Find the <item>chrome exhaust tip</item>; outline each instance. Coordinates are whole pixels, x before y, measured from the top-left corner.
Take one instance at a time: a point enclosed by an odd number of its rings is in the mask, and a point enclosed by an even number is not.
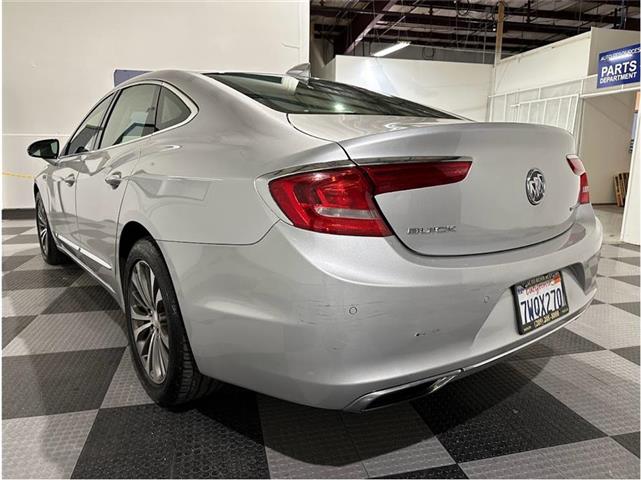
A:
[[[376,391],[363,395],[347,406],[343,411],[358,413],[375,410],[399,403],[408,401],[428,395],[437,391],[454,379],[463,371],[457,369],[456,371],[434,377],[429,378],[390,388]]]

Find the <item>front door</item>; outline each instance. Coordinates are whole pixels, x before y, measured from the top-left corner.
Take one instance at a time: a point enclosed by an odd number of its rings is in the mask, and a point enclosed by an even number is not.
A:
[[[78,239],[85,264],[106,284],[115,289],[117,285],[115,280],[114,271],[116,260],[116,234],[120,206],[126,189],[127,177],[131,174],[138,159],[142,143],[140,139],[154,132],[156,102],[160,86],[153,84],[138,84],[121,90],[107,119],[97,150],[86,155],[83,161],[83,167],[79,172],[76,188],[76,208],[78,227]]]
[[[51,191],[49,197],[51,201],[48,216],[50,227],[54,235],[60,240],[66,239],[71,241],[77,232],[75,187],[79,165],[81,165],[80,156],[73,156],[61,160],[55,168],[51,169],[52,171],[47,182],[48,187]]]
[[[63,245],[75,255],[78,241],[78,233],[76,215],[76,187],[80,171],[84,168],[84,161],[96,146],[106,112],[113,98],[113,93],[100,101],[89,113],[74,133],[63,150],[56,166],[52,169],[48,183],[51,202],[49,216],[50,226],[54,234]]]

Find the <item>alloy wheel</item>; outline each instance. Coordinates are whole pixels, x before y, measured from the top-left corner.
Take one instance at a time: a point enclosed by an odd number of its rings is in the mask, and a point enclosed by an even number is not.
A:
[[[40,245],[42,250],[46,256],[48,252],[48,237],[49,233],[48,224],[47,220],[46,215],[42,201],[39,201],[37,207],[37,227]]]
[[[165,380],[169,363],[169,341],[167,317],[163,296],[151,267],[144,260],[138,260],[131,270],[129,285],[129,291],[130,319],[136,351],[147,375],[152,382],[159,384]]]

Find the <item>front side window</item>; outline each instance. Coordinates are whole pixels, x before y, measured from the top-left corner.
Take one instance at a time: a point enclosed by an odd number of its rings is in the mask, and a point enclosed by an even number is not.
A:
[[[158,103],[158,111],[156,119],[156,129],[161,130],[178,124],[184,121],[190,116],[191,112],[189,108],[185,104],[178,96],[168,89],[163,87],[161,90]]]
[[[286,76],[237,73],[213,73],[205,75],[222,83],[277,111],[294,114],[344,114],[410,116],[449,119],[458,118],[452,114],[396,97],[381,94],[357,87],[318,79],[310,79],[306,81],[300,81],[292,77]]]
[[[66,147],[65,155],[74,155],[89,151],[93,148],[94,143],[101,131],[101,125],[106,112],[114,94],[107,97],[98,104],[89,114],[83,122],[78,128]]]
[[[100,148],[106,148],[149,135],[155,131],[155,107],[159,86],[150,85],[137,85],[123,89],[119,96],[106,124]]]

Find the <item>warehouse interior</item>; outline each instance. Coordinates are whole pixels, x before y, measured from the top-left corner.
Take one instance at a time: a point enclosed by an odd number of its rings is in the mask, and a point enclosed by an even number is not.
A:
[[[2,230],[2,478],[639,478],[640,410],[640,212],[639,74],[634,71],[605,86],[602,62],[612,52],[623,52],[638,63],[641,7],[636,0],[585,1],[581,0],[293,0],[184,2],[172,1],[4,1],[2,5]],[[42,259],[33,182],[48,164],[26,152],[34,141],[55,138],[64,146],[88,111],[125,76],[166,69],[199,72],[244,72],[279,75],[307,63],[313,78],[358,87],[431,107],[470,121],[554,127],[570,133],[589,179],[590,200],[604,231],[596,280],[597,294],[579,319],[483,370],[450,383],[430,395],[359,414],[297,404],[228,382],[213,394],[176,408],[157,405],[143,388],[134,369],[125,313],[99,280],[74,263],[52,266]],[[252,284],[241,284],[230,274],[229,288],[246,289],[247,304],[233,307],[246,312],[263,303],[258,286],[275,280],[257,278]],[[257,328],[247,330],[248,346],[270,341],[285,346],[290,339],[285,331],[275,339]],[[291,305],[291,310],[308,312],[321,307],[311,296],[307,305]],[[503,188],[503,179],[496,176],[488,180],[497,191]],[[251,228],[251,218],[233,223],[239,230]],[[206,142],[231,143],[213,132]],[[300,349],[311,348],[321,337],[301,343]],[[184,224],[206,224],[209,220],[195,217]],[[312,284],[300,275],[301,289]],[[327,259],[328,272],[337,263]]]

